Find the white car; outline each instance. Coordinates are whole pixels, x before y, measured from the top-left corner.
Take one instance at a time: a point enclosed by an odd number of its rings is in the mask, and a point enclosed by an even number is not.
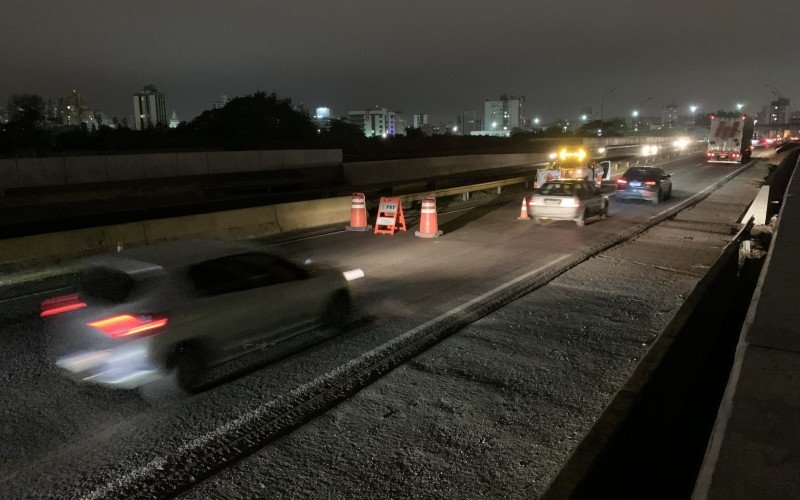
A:
[[[608,215],[609,205],[608,197],[601,192],[594,184],[584,179],[557,179],[545,183],[536,194],[532,196],[529,205],[531,215],[535,222],[539,223],[544,219],[567,220],[575,221],[578,226],[583,226],[588,218],[594,216],[604,218]]]
[[[219,243],[183,243],[151,246],[86,259],[79,268],[78,292],[46,300],[42,304],[41,315],[61,339],[66,352],[58,358],[56,365],[83,381],[119,388],[134,388],[171,376],[185,391],[196,392],[201,375],[211,367],[242,355],[264,344],[274,343],[325,323],[341,326],[349,317],[351,302],[347,275],[361,274],[296,264],[254,247]]]

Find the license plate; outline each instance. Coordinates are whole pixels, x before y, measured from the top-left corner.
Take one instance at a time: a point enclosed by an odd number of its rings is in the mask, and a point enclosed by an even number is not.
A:
[[[641,182],[637,181],[631,181],[629,185],[632,187],[637,187],[641,186]]]
[[[721,155],[720,154],[719,159],[726,159],[729,157],[726,155]]]
[[[545,199],[545,204],[548,205],[560,205],[560,200],[558,199]]]

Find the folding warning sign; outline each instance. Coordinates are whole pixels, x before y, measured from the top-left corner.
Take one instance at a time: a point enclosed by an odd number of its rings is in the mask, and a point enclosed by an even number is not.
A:
[[[393,235],[397,230],[406,231],[406,225],[402,209],[400,198],[396,197],[381,197],[374,232],[376,234],[386,234]]]

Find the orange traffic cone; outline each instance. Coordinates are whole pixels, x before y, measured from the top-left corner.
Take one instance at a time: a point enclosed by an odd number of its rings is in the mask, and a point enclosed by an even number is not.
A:
[[[444,233],[438,229],[437,213],[436,210],[435,197],[431,196],[422,200],[420,224],[420,230],[415,232],[415,236],[425,238],[434,238],[442,235]]]
[[[346,226],[346,230],[351,231],[368,231],[372,226],[367,224],[367,218],[365,202],[365,195],[362,193],[354,193],[352,197],[350,225]]]
[[[528,211],[528,198],[523,196],[520,215],[517,219],[520,220],[530,220],[530,217]]]

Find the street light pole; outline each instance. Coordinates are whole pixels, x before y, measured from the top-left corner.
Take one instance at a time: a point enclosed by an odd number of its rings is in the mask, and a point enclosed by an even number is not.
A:
[[[602,97],[601,99],[600,118],[600,134],[598,135],[602,135],[602,130],[604,114],[604,101],[606,97],[616,89],[616,87],[614,87],[606,92]]]

